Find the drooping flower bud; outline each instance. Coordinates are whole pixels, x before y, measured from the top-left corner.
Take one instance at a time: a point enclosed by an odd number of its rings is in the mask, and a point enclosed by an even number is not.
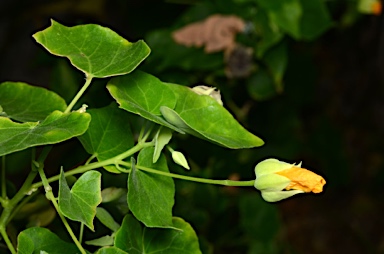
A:
[[[260,190],[263,199],[269,202],[276,202],[292,196],[296,194],[308,192],[318,193],[322,192],[323,187],[326,182],[324,178],[308,170],[301,167],[301,163],[297,164],[291,164],[274,159],[267,159],[257,164],[255,168],[256,178],[254,185],[256,189]]]

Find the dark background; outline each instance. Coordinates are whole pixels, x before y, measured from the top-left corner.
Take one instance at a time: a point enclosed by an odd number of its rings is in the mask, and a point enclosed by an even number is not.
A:
[[[383,185],[384,181],[384,114],[383,73],[384,49],[383,16],[364,15],[359,18],[351,25],[342,27],[338,25],[345,4],[341,1],[337,4],[331,3],[331,12],[335,25],[319,38],[309,42],[299,42],[289,38],[289,62],[284,78],[285,88],[283,93],[265,101],[252,101],[249,112],[241,122],[250,130],[263,138],[266,142],[265,147],[244,151],[228,151],[192,137],[178,139],[175,144],[190,157],[197,176],[216,178],[239,177],[243,179],[252,179],[254,165],[263,158],[275,157],[291,162],[303,161],[303,166],[324,176],[327,182],[323,193],[292,198],[271,206],[264,204],[254,190],[226,188],[189,183],[176,182],[178,190],[174,215],[183,217],[194,226],[201,241],[202,249],[207,253],[297,253],[384,253]],[[130,41],[141,39],[150,31],[170,26],[190,5],[156,1],[91,0],[61,1],[23,1],[1,0],[0,8],[0,81],[21,81],[31,84],[51,88],[57,80],[70,78],[56,74],[61,65],[69,66],[67,61],[50,55],[32,39],[32,34],[49,26],[51,18],[67,26],[92,23],[109,27]],[[108,97],[102,84],[98,84],[87,93],[91,106],[97,107],[108,104]],[[233,99],[236,103],[249,99],[240,88],[238,94],[232,91],[231,99],[224,97],[224,103]],[[83,77],[74,71],[70,76],[81,86]],[[78,89],[67,87],[63,96],[69,97]],[[73,143],[63,145],[63,151],[67,151]],[[264,207],[269,215],[262,214],[258,211]],[[258,247],[253,242],[269,242]],[[274,237],[262,239],[269,234]],[[271,219],[269,214],[277,214]],[[22,180],[14,176],[15,181]]]

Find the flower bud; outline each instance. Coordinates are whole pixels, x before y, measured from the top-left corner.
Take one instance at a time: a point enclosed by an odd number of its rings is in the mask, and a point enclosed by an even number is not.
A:
[[[275,202],[292,196],[296,194],[307,192],[319,193],[322,192],[323,187],[326,182],[322,177],[308,170],[301,167],[301,162],[297,165],[284,162],[274,159],[266,159],[256,165],[255,170],[256,176],[255,185],[254,183],[255,188],[261,191],[262,198],[269,202]]]
[[[184,155],[180,152],[176,151],[172,151],[172,153],[171,153],[173,161],[186,169],[188,169],[189,171],[190,168],[186,159]]]

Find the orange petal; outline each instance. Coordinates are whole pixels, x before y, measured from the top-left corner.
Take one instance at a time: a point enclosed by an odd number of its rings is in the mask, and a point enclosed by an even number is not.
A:
[[[323,177],[320,176],[306,169],[293,166],[294,167],[275,173],[284,176],[290,179],[291,183],[284,189],[288,190],[293,189],[297,190],[301,190],[305,192],[311,192],[318,193],[322,192],[324,186],[326,182]]]

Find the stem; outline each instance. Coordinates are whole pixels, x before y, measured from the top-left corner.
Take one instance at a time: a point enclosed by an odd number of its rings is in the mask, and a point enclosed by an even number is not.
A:
[[[5,242],[6,242],[7,246],[12,253],[16,253],[14,247],[8,237],[6,231],[6,227],[10,220],[13,216],[15,210],[15,206],[22,200],[24,196],[32,191],[31,186],[34,179],[37,173],[36,164],[41,165],[46,158],[52,147],[47,145],[42,151],[37,162],[32,163],[32,169],[29,173],[25,181],[22,186],[19,190],[11,200],[5,199],[2,203],[4,209],[1,214],[0,219],[0,232],[3,237]],[[33,157],[35,153],[33,150]]]
[[[16,250],[13,245],[6,232],[5,228],[1,228],[0,231],[1,234],[7,246],[12,254],[17,254]]]
[[[64,112],[65,113],[69,113],[77,102],[81,97],[89,86],[93,78],[93,76],[87,74],[86,77],[86,81],[82,88],[80,90],[73,99]]]
[[[172,149],[168,144],[166,147],[169,151],[171,153],[175,152],[174,151],[174,149]]]
[[[80,243],[77,239],[68,223],[66,219],[62,214],[59,208],[57,201],[52,192],[52,189],[48,182],[43,169],[43,165],[42,164],[39,168],[38,166],[38,171],[42,180],[46,194],[47,199],[51,201],[55,208],[64,225],[66,228],[72,239],[82,254],[86,254],[86,252],[83,248]]]
[[[89,159],[88,157],[88,159],[85,163],[85,165],[88,165],[93,159],[97,157],[97,154],[93,154],[92,157],[91,155]]]
[[[150,122],[148,120],[144,126],[143,125],[140,131],[138,139],[138,143],[142,143],[146,142],[147,139],[152,131],[154,127],[154,126],[155,125]],[[149,127],[147,131],[145,133],[146,126],[149,125]]]
[[[5,177],[6,173],[6,167],[5,163],[6,161],[6,157],[4,156],[2,156],[1,171],[1,196],[4,200],[5,199],[7,198],[6,187],[6,181]]]
[[[148,130],[143,137],[141,141],[141,142],[145,142],[149,136],[152,131],[152,130],[154,126],[154,125],[150,123],[150,128],[149,126]]]
[[[138,137],[138,141],[141,142],[142,141],[145,130],[145,125],[143,125],[140,130],[139,136]]]
[[[30,195],[25,197],[13,210],[11,214],[8,219],[8,221],[11,221],[15,215],[19,212],[22,207],[31,200],[34,196],[38,194],[40,192],[34,192]]]
[[[254,184],[255,180],[244,181],[222,180],[218,180],[202,178],[188,176],[171,173],[153,169],[145,167],[139,165],[135,165],[138,169],[151,173],[179,179],[197,182],[203,183],[220,185],[229,186],[254,186]],[[125,162],[123,161],[119,164],[126,166],[131,167],[131,163]]]
[[[84,228],[84,223],[81,223],[80,227],[79,240],[80,244],[81,244],[83,236]]]
[[[137,152],[146,147],[154,146],[153,142],[141,143],[139,142],[138,144],[125,152],[114,157],[100,162],[96,162],[85,165],[80,166],[76,168],[66,172],[64,173],[65,177],[77,174],[83,173],[90,170],[103,167],[109,165],[114,165],[118,163],[124,159],[132,155]],[[60,177],[61,176],[57,175],[47,179],[48,183],[50,183],[59,180]],[[44,185],[41,181],[32,185],[32,188],[38,188]]]

